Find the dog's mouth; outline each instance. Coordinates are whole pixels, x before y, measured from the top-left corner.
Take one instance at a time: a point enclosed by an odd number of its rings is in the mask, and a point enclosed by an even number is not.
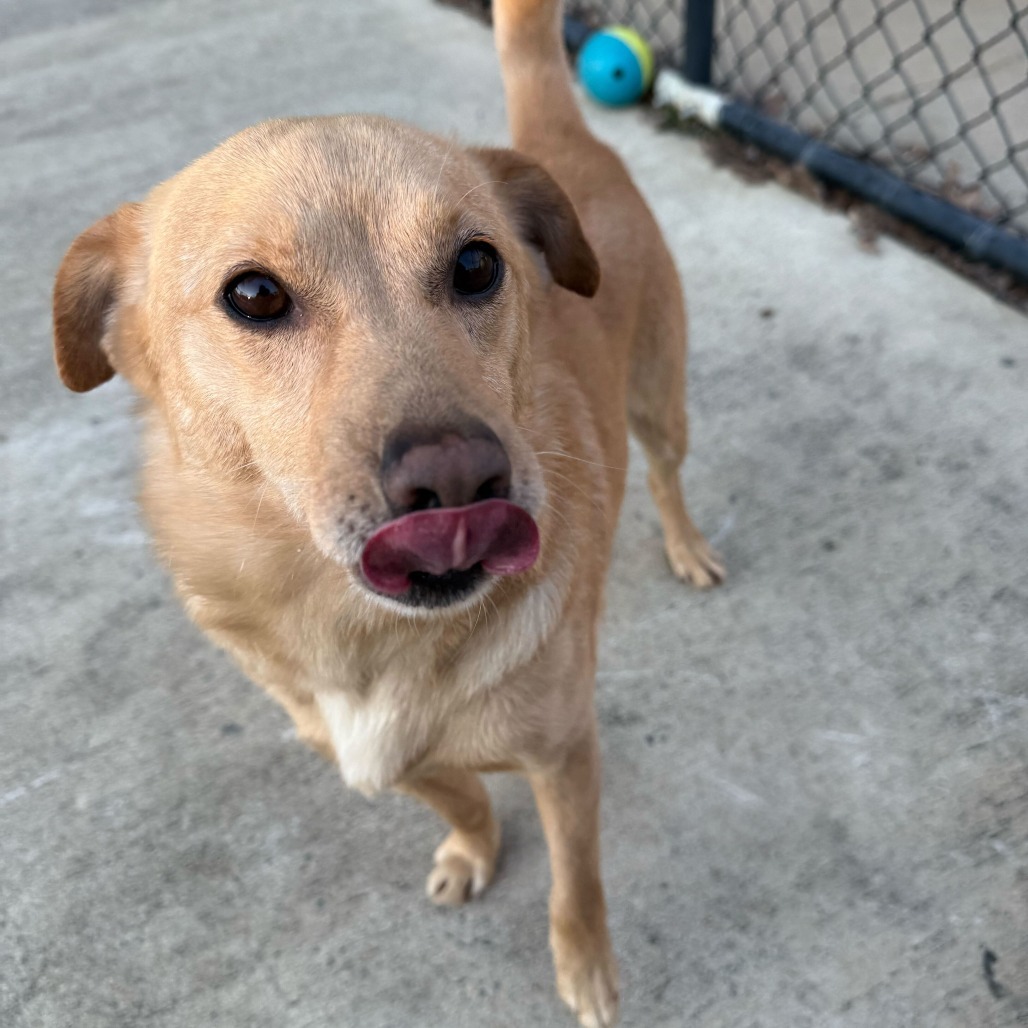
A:
[[[444,607],[470,595],[487,577],[517,574],[531,568],[538,556],[540,543],[537,525],[528,511],[506,500],[492,499],[461,507],[445,507],[413,512],[386,523],[365,542],[361,558],[361,570],[366,583],[376,592],[411,606]]]

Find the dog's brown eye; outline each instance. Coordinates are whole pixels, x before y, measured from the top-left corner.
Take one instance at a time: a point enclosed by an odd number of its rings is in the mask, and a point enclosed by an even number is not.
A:
[[[258,271],[250,271],[238,276],[230,282],[225,291],[225,298],[231,308],[239,315],[249,320],[258,321],[269,321],[279,319],[288,313],[292,306],[292,302],[288,294],[280,284],[268,275]]]
[[[477,240],[465,246],[458,255],[453,269],[453,287],[458,294],[472,296],[485,294],[491,292],[499,281],[502,266],[500,258],[496,251],[490,244]]]

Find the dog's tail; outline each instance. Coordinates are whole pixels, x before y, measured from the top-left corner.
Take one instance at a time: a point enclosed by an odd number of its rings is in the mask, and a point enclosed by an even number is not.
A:
[[[590,135],[574,95],[568,61],[563,43],[563,0],[492,0],[496,46],[500,60],[512,139],[515,147],[529,154],[551,141]]]

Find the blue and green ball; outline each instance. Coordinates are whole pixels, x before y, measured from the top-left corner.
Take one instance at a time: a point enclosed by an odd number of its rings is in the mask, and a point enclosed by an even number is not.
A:
[[[578,59],[578,75],[587,92],[598,101],[611,106],[622,106],[636,102],[644,95],[652,82],[654,71],[654,60],[652,52],[641,36],[635,30],[621,26],[611,26],[592,35],[581,49]]]

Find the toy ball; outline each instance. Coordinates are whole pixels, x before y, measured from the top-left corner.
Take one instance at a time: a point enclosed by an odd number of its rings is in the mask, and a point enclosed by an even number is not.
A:
[[[621,26],[611,26],[592,35],[581,49],[578,60],[578,75],[587,92],[598,101],[611,106],[621,106],[637,102],[650,86],[654,71],[654,58],[649,46],[635,30]]]

